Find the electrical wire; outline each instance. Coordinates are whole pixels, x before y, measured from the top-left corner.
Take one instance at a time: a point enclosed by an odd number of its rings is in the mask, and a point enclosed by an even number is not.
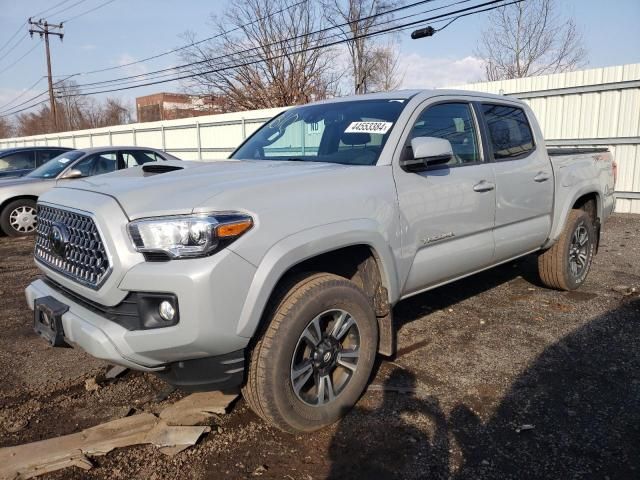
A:
[[[310,0],[302,0],[270,14],[243,25],[234,28],[228,31],[221,32],[217,34],[195,42],[158,54],[131,62],[115,66],[103,68],[85,72],[78,72],[66,75],[81,76],[104,72],[123,68],[159,58],[194,46],[214,39],[226,34],[232,33],[238,30],[249,26],[300,5]],[[65,76],[63,75],[56,75],[59,76]]]
[[[40,17],[45,14],[68,2],[73,1],[71,0],[61,0],[63,1],[57,3],[54,5],[49,7],[44,10],[37,13],[31,16],[31,18],[35,18]]]
[[[87,1],[88,0],[79,0],[74,3],[62,9],[49,14],[50,17],[54,17],[59,15]]]
[[[112,3],[117,0],[109,0],[92,8],[62,21],[61,24],[65,24],[78,18],[93,12],[108,5]]]
[[[18,36],[18,35],[22,30],[23,26],[27,24],[26,23],[22,23],[12,36],[1,46],[0,47],[0,52],[1,52],[12,42],[14,38]]]
[[[460,18],[492,10],[524,1],[525,0],[516,0],[503,4],[504,0],[493,0],[466,8],[428,18],[418,20],[403,24],[390,27],[365,34],[337,41],[314,46],[268,58],[262,58],[255,60],[248,60],[243,63],[225,66],[215,69],[172,77],[172,78],[132,85],[120,88],[116,88],[90,92],[84,92],[72,95],[61,95],[57,98],[64,98],[68,96],[85,96],[132,89],[150,85],[191,78],[198,76],[237,68],[276,59],[290,54],[301,53],[346,43],[361,38],[369,37],[408,30],[415,27],[420,24],[441,22],[449,19],[450,15],[461,14],[452,19],[449,23],[440,29],[441,30],[445,28],[456,20]],[[12,111],[0,116],[5,116],[14,114],[39,105],[47,101],[46,100],[17,111]],[[491,7],[478,10],[478,9],[489,5]],[[361,21],[368,17],[364,17],[355,21]],[[423,1],[415,3],[420,4],[427,2]],[[304,35],[306,36],[312,35],[314,32]],[[21,105],[17,105],[10,110],[12,110]],[[501,3],[500,5],[495,5],[496,3]]]
[[[6,58],[22,43],[29,37],[29,33],[24,33],[24,35],[18,39],[18,41],[14,44],[11,47],[8,51],[1,56],[0,57],[0,61],[4,60]]]
[[[349,26],[350,24],[357,23],[411,8],[424,4],[433,2],[437,0],[421,0],[416,2],[398,7],[357,19],[353,21],[327,27],[311,32],[292,37],[288,41],[294,40],[324,33],[331,30]],[[224,58],[229,56],[229,54],[176,66],[153,71],[142,74],[132,75],[109,80],[80,84],[79,87],[118,82],[124,80],[149,76],[165,72],[171,72],[178,69],[205,63]],[[282,45],[282,40],[273,42],[233,53],[232,55],[239,55],[247,52]],[[227,32],[223,32],[208,38],[180,48],[184,49],[192,46],[218,37],[222,35],[248,26],[256,22],[252,22],[237,27]],[[415,15],[450,7],[450,6],[471,1],[472,0],[462,0],[458,2],[422,12],[414,14]],[[74,76],[78,76],[89,73],[89,72],[74,73]],[[410,15],[402,18],[407,18],[414,15]]]
[[[277,59],[291,54],[308,52],[322,48],[326,48],[364,38],[390,33],[396,30],[405,29],[429,22],[458,13],[481,7],[504,2],[504,0],[491,0],[491,1],[471,7],[425,19],[421,19],[398,26],[394,26],[373,32],[356,36],[350,38],[327,43],[284,54],[277,55],[273,57],[248,61],[240,64],[194,73],[178,76],[173,78],[154,81],[128,86],[91,92],[83,92],[76,95],[83,96],[120,91],[179,80],[193,78],[197,76],[220,72]],[[487,11],[524,1],[525,0],[514,0],[514,1],[483,10],[481,11]]]
[[[0,111],[6,107],[12,104],[16,101],[23,97],[23,96],[41,82],[43,81],[44,77],[40,77],[39,79],[30,86],[23,90],[19,95],[8,102],[0,106]]]
[[[242,55],[253,51],[263,50],[272,46],[287,47],[280,45],[283,43],[279,41],[246,49],[232,54],[209,58],[205,60],[177,66],[152,72],[109,80],[82,84],[77,85],[77,87],[92,90],[109,84],[109,86],[118,86],[132,84],[138,81],[157,80],[157,79],[170,77],[176,74],[181,70],[192,66],[207,63],[226,58],[230,56],[242,58]],[[377,23],[376,27],[414,17],[418,15],[429,13],[472,1],[473,0],[459,0],[459,1],[440,7],[430,9]],[[338,32],[328,37],[324,37],[323,40],[329,40],[332,38],[343,38],[344,32]],[[290,41],[301,38],[305,39],[317,32],[310,32],[310,33],[287,39]],[[157,75],[162,72],[168,72],[161,75]],[[137,77],[141,80],[132,80]],[[245,56],[244,61],[249,57]]]
[[[39,45],[39,43],[37,43],[20,57],[10,64],[6,66],[1,67],[0,70],[0,74],[5,73],[9,69],[15,65],[35,50]]]

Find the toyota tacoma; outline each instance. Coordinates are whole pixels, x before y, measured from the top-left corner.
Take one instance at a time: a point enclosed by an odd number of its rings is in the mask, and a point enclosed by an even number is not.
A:
[[[539,126],[528,104],[513,98],[463,91],[434,90],[392,92],[334,99],[287,109],[248,137],[227,160],[210,163],[164,161],[61,184],[39,197],[34,258],[43,275],[26,288],[27,303],[34,311],[34,329],[52,345],[72,345],[108,362],[153,373],[182,389],[241,390],[250,407],[268,422],[286,431],[312,431],[336,421],[357,402],[369,380],[376,355],[393,356],[395,348],[393,306],[406,298],[528,254],[537,255],[541,281],[550,288],[572,291],[584,282],[597,250],[601,228],[614,206],[615,163],[607,149],[547,149]]]

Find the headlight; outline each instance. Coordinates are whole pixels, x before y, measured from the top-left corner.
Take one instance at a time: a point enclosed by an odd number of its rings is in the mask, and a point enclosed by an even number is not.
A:
[[[238,213],[223,213],[221,214],[210,214],[160,217],[137,220],[128,224],[129,234],[137,251],[163,253],[173,259],[201,257],[210,255],[227,245],[247,231],[253,226],[253,221],[250,216]]]

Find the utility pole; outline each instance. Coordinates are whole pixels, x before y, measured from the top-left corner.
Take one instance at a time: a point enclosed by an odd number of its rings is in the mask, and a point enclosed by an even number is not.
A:
[[[49,40],[49,35],[54,35],[59,37],[62,42],[64,34],[62,31],[63,27],[63,23],[57,24],[50,24],[45,20],[41,19],[36,22],[30,18],[28,19],[29,31],[32,38],[34,33],[40,34],[40,38],[44,38],[47,64],[48,86],[52,118],[55,131],[58,131],[58,119],[55,98],[53,88],[51,62]]]

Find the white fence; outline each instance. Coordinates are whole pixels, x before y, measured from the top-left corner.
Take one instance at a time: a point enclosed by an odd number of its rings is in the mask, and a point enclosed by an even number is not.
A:
[[[527,101],[535,112],[549,146],[609,146],[618,162],[617,203],[616,211],[623,212],[640,213],[640,64],[618,66],[512,80],[464,85],[457,88],[513,95]],[[160,148],[188,160],[211,160],[225,158],[245,138],[267,120],[284,109],[268,109],[177,120],[128,125],[81,131],[0,140],[0,148],[36,145],[60,145],[78,148],[111,145],[141,145]]]
[[[276,108],[174,120],[132,124],[94,129],[7,139],[0,139],[0,148],[23,146],[63,146],[75,148],[84,148],[117,145],[136,145],[163,149],[185,160],[212,160],[225,158],[249,135],[265,122],[284,109]]]

